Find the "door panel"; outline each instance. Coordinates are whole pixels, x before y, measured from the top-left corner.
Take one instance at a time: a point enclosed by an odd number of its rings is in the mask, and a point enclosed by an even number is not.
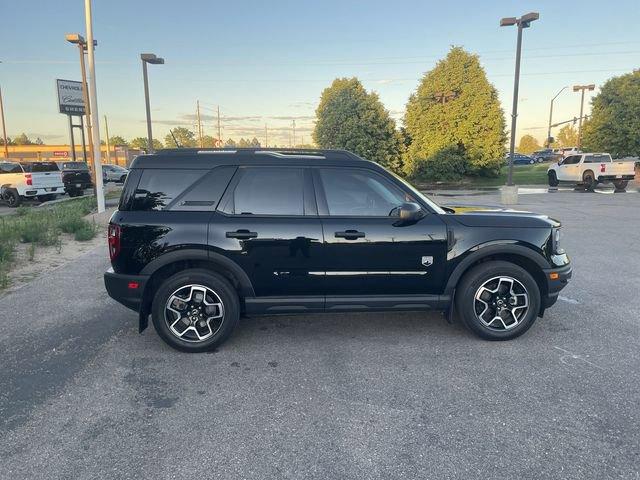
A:
[[[340,218],[324,217],[322,221],[325,237],[324,251],[323,255],[326,271],[324,289],[327,295],[371,295],[436,294],[442,291],[446,264],[447,238],[445,224],[434,214],[429,214],[413,225],[400,225],[397,218]],[[344,237],[335,233],[355,231],[365,235],[361,236]]]
[[[251,280],[257,296],[322,295],[322,277],[315,273],[323,269],[320,256],[322,247],[322,228],[318,217],[279,218],[271,217],[229,216],[218,213],[213,218],[209,228],[209,245],[235,262],[245,271]]]

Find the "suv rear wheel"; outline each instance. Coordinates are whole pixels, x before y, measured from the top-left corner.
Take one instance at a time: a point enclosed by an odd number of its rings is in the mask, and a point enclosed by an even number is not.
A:
[[[220,345],[230,336],[238,322],[240,310],[238,296],[232,285],[223,277],[203,269],[191,269],[177,273],[163,282],[154,296],[152,307],[152,318],[156,330],[163,340],[173,348],[187,352],[200,352],[210,350]]]
[[[465,326],[477,335],[487,340],[508,340],[522,335],[533,325],[540,309],[540,292],[537,284],[531,275],[518,265],[503,261],[491,261],[477,265],[465,274],[456,292],[456,308]]]

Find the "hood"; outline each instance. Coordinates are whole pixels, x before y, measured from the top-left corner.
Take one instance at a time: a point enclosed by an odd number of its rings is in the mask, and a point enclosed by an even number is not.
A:
[[[546,215],[506,208],[483,206],[475,206],[463,205],[459,206],[451,205],[447,205],[450,214],[460,223],[467,226],[488,227],[534,228],[555,227],[560,227],[560,222]]]

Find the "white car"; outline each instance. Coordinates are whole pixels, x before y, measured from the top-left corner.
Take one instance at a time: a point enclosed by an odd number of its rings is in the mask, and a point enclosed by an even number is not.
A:
[[[623,190],[627,187],[628,181],[633,179],[635,175],[635,163],[631,161],[612,161],[610,154],[606,153],[583,153],[569,156],[548,168],[548,185],[554,187],[562,183],[579,185],[590,191],[599,183],[613,183],[616,190]]]
[[[102,165],[103,178],[103,182],[113,182],[124,183],[125,180],[129,172],[129,170],[123,167],[117,165],[107,164]]]
[[[557,155],[559,155],[565,158],[572,155],[576,155],[582,153],[579,149],[578,147],[563,147],[561,148],[553,149],[553,153]]]
[[[17,207],[25,199],[36,198],[42,202],[54,199],[56,195],[65,193],[61,172],[55,162],[29,162],[19,163],[10,161],[6,159],[0,159],[0,193],[9,207]]]

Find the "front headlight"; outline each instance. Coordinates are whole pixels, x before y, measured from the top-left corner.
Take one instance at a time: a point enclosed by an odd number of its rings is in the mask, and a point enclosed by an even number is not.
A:
[[[563,248],[561,246],[561,236],[562,238],[561,228],[554,228],[552,231],[552,252],[556,254],[564,254],[565,252]]]

